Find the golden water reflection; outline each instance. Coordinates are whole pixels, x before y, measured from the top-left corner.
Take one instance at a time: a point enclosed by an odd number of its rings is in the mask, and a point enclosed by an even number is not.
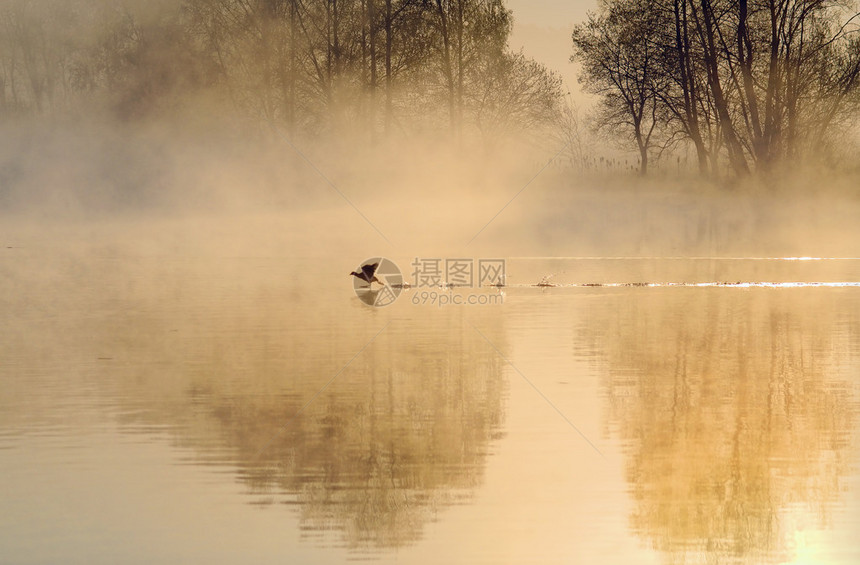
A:
[[[503,434],[505,384],[501,372],[502,361],[464,320],[462,310],[374,309],[361,304],[351,293],[351,280],[340,270],[322,275],[310,285],[297,285],[291,274],[292,265],[265,261],[266,276],[261,276],[244,261],[140,259],[136,261],[52,261],[57,277],[46,277],[27,268],[8,273],[24,298],[11,305],[0,353],[46,375],[58,363],[67,367],[64,381],[77,370],[79,380],[97,384],[101,395],[116,403],[117,417],[126,433],[147,435],[167,429],[174,443],[196,454],[189,463],[225,465],[233,469],[255,505],[296,508],[304,537],[351,547],[393,548],[420,540],[424,526],[444,508],[470,499],[481,480],[492,442]],[[505,344],[503,325],[494,323],[487,331],[496,344]],[[21,381],[20,390],[30,396],[37,383]],[[53,310],[65,313],[60,317],[44,315]],[[10,409],[24,404],[10,400]],[[10,428],[16,415],[7,414]],[[66,292],[57,292],[57,279]]]
[[[165,446],[177,463],[212,470],[219,482],[241,485],[240,507],[251,503],[269,525],[291,537],[297,516],[301,536],[323,561],[334,548],[352,554],[422,563],[432,562],[441,546],[456,554],[465,541],[478,561],[499,562],[511,547],[544,563],[578,554],[600,562],[609,546],[621,548],[605,562],[644,562],[654,550],[669,562],[784,562],[796,558],[795,530],[826,530],[837,509],[859,507],[847,499],[846,479],[858,480],[857,356],[860,351],[860,303],[855,289],[623,288],[511,288],[502,307],[439,309],[400,303],[381,309],[368,308],[352,294],[346,266],[249,258],[33,257],[0,264],[0,280],[13,291],[0,296],[0,381],[0,439],[17,449],[39,434],[51,435],[61,463],[74,452],[66,447],[94,441],[85,431],[102,416],[132,444]],[[553,412],[547,398],[607,454],[605,463]],[[18,479],[37,490],[52,477],[37,465]],[[64,507],[46,540],[60,547],[68,529]],[[95,444],[92,464],[114,472],[109,449]],[[83,532],[73,550],[86,554],[96,538],[96,527]],[[199,488],[207,510],[217,507],[208,488]],[[303,544],[283,541],[289,557],[304,551]],[[124,482],[133,492],[137,475],[122,469]],[[598,404],[605,416],[606,432],[601,436]],[[171,476],[170,468],[139,471]],[[511,371],[499,351],[518,368]],[[537,396],[524,375],[544,394]],[[571,516],[588,515],[571,526]],[[837,534],[858,523],[854,517]]]
[[[468,334],[436,340],[428,347],[417,348],[408,343],[408,334],[380,335],[386,346],[370,347],[349,368],[350,373],[313,401],[318,385],[308,383],[302,392],[290,401],[264,400],[251,404],[233,399],[210,399],[210,408],[229,444],[235,447],[241,476],[259,504],[280,501],[297,505],[306,535],[333,530],[342,531],[348,544],[395,548],[419,540],[425,524],[446,506],[469,499],[480,482],[490,442],[500,436],[503,417],[503,387],[497,360],[472,355]]]
[[[634,505],[630,520],[631,528],[654,548],[666,553],[667,562],[786,562],[795,558],[795,525],[807,521],[814,527],[826,527],[849,474],[857,472],[854,436],[858,407],[855,388],[857,339],[858,315],[845,293],[835,292],[712,289],[708,291],[641,291],[614,295],[611,304],[588,317],[582,337],[597,353],[605,387],[610,429],[625,443],[626,475]]]

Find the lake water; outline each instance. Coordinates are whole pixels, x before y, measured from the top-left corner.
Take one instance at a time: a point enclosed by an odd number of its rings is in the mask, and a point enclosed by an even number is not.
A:
[[[387,563],[858,563],[860,553],[860,286],[666,286],[662,283],[831,283],[860,281],[859,260],[507,258],[508,288],[432,289],[440,294],[481,295],[488,304],[420,305],[423,289],[412,288],[386,308],[367,307],[354,294],[348,273],[363,257],[286,259],[273,256],[131,254],[103,249],[97,253],[59,253],[47,247],[0,250],[0,563],[336,563],[353,560]],[[528,287],[550,273],[558,287]],[[595,283],[652,283],[656,286],[581,286]],[[393,258],[408,274],[413,257]]]

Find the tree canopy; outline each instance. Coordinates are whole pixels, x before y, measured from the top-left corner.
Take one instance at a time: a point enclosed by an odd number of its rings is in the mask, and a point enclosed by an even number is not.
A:
[[[488,136],[549,124],[554,118],[560,94],[560,80],[543,66],[507,48],[512,19],[502,0],[161,0],[143,3],[127,0],[7,0],[0,11],[0,117],[71,114],[100,106],[122,120],[132,120],[199,102],[201,94],[224,103],[229,109],[273,123],[293,134],[311,136],[349,132],[372,138],[395,132],[413,133],[429,129]]]
[[[599,9],[573,31],[574,60],[582,63],[581,80],[587,89],[600,97],[605,125],[622,128],[640,151],[642,172],[646,170],[649,154],[682,144],[693,148],[702,173],[719,172],[722,162],[737,176],[753,171],[766,171],[787,163],[801,163],[826,155],[857,122],[860,109],[860,16],[853,2],[842,0],[602,0]]]

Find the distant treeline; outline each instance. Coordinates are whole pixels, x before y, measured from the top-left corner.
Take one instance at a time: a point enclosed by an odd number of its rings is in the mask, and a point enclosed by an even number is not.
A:
[[[274,125],[292,137],[369,141],[438,133],[488,144],[506,138],[542,140],[563,161],[580,170],[601,170],[600,149],[585,137],[586,127],[554,72],[508,47],[513,15],[501,0],[74,0],[3,0],[0,4],[0,123],[35,117],[49,119],[108,117],[134,124],[156,117],[228,121],[236,116],[264,126]],[[589,123],[626,148],[638,150],[637,168],[644,173],[656,162],[680,171],[688,154],[704,175],[741,174],[830,159],[830,163],[856,149],[860,116],[860,19],[854,0],[599,0],[598,10],[573,30],[573,51],[585,89],[598,96],[599,110]]]
[[[501,0],[158,0],[143,2],[128,0],[4,0],[0,8],[0,119],[21,116],[65,116],[107,109],[112,116],[131,121],[169,112],[208,111],[222,107],[276,125],[292,135],[358,134],[369,139],[395,132],[420,133],[427,129],[492,138],[545,126],[556,121],[561,105],[561,80],[543,66],[506,47],[513,19]]]
[[[860,17],[853,0],[600,0],[599,9],[573,30],[574,60],[582,65],[581,82],[601,100],[599,123],[634,144],[641,156],[641,172],[647,171],[649,158],[686,146],[694,150],[700,171],[707,174],[726,168],[739,175],[841,155],[857,161],[860,155],[843,150],[853,134],[856,143],[860,121]]]

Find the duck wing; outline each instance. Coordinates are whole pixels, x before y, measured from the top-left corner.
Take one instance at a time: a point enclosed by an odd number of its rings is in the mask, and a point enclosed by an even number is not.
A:
[[[374,276],[375,272],[378,267],[379,263],[377,263],[364,265],[361,267],[364,274],[366,278],[369,282]]]

